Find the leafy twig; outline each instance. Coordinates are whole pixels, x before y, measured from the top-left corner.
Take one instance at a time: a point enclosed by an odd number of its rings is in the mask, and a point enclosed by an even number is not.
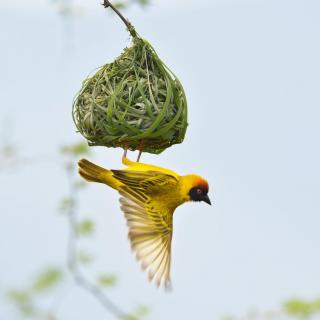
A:
[[[72,164],[71,165],[67,165],[66,170],[69,186],[70,197],[71,203],[69,207],[67,212],[69,219],[69,223],[70,231],[69,235],[68,254],[68,267],[71,273],[76,284],[81,287],[97,299],[106,310],[113,314],[115,318],[119,319],[123,319],[129,316],[124,311],[108,298],[98,286],[90,282],[82,273],[78,265],[77,258],[77,247],[76,243],[77,235],[77,190],[76,185],[74,182]]]

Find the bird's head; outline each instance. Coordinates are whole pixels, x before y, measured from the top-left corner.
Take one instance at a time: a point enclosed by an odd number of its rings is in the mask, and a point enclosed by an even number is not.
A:
[[[208,195],[209,187],[208,183],[206,180],[199,176],[195,175],[190,175],[185,177],[187,181],[186,181],[188,186],[187,189],[189,200],[198,202],[203,201],[210,205],[211,205],[211,202]]]

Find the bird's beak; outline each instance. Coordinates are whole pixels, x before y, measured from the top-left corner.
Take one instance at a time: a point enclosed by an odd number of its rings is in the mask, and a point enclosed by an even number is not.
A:
[[[207,196],[209,195],[207,195],[203,197],[202,201],[206,202],[207,204],[211,205],[211,202],[209,197]]]

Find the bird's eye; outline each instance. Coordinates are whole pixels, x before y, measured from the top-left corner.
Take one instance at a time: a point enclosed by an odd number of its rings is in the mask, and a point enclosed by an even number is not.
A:
[[[197,189],[197,194],[200,195],[202,194],[202,190],[201,189]]]

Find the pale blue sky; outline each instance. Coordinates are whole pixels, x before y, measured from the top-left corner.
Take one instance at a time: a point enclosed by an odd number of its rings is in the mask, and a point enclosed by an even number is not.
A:
[[[320,30],[320,1],[242,1],[159,1],[146,10],[133,8],[126,12],[141,35],[152,42],[158,53],[179,77],[185,87],[189,102],[190,124],[185,142],[168,150],[159,156],[143,155],[143,161],[169,167],[181,173],[199,173],[210,181],[212,205],[190,204],[180,207],[175,214],[172,273],[174,292],[167,294],[148,283],[131,253],[127,239],[125,222],[120,212],[116,193],[100,185],[91,184],[83,195],[81,206],[86,217],[91,216],[97,221],[96,237],[81,244],[99,255],[94,271],[116,272],[120,279],[119,286],[109,292],[113,299],[129,310],[140,302],[152,308],[150,319],[215,319],[226,313],[243,314],[253,306],[263,309],[273,308],[292,296],[314,298],[319,296],[320,196],[319,144]],[[105,13],[98,2],[81,0],[85,14],[66,22],[62,20],[46,1],[33,0],[27,8],[26,1],[1,1],[0,8],[1,69],[0,110],[1,137],[19,145],[22,154],[29,156],[55,154],[60,145],[79,140],[70,115],[72,98],[89,72],[116,57],[130,40],[119,20]],[[32,274],[48,264],[60,264],[64,262],[67,231],[65,218],[56,214],[58,201],[68,190],[59,162],[36,164],[16,172],[0,172],[1,189],[0,216],[0,290],[26,283]],[[110,319],[97,303],[80,290],[73,289],[66,293],[66,300],[60,309],[61,320]],[[89,158],[107,167],[119,168],[121,151],[95,148]],[[0,320],[19,319],[12,309],[2,300],[0,307]]]

